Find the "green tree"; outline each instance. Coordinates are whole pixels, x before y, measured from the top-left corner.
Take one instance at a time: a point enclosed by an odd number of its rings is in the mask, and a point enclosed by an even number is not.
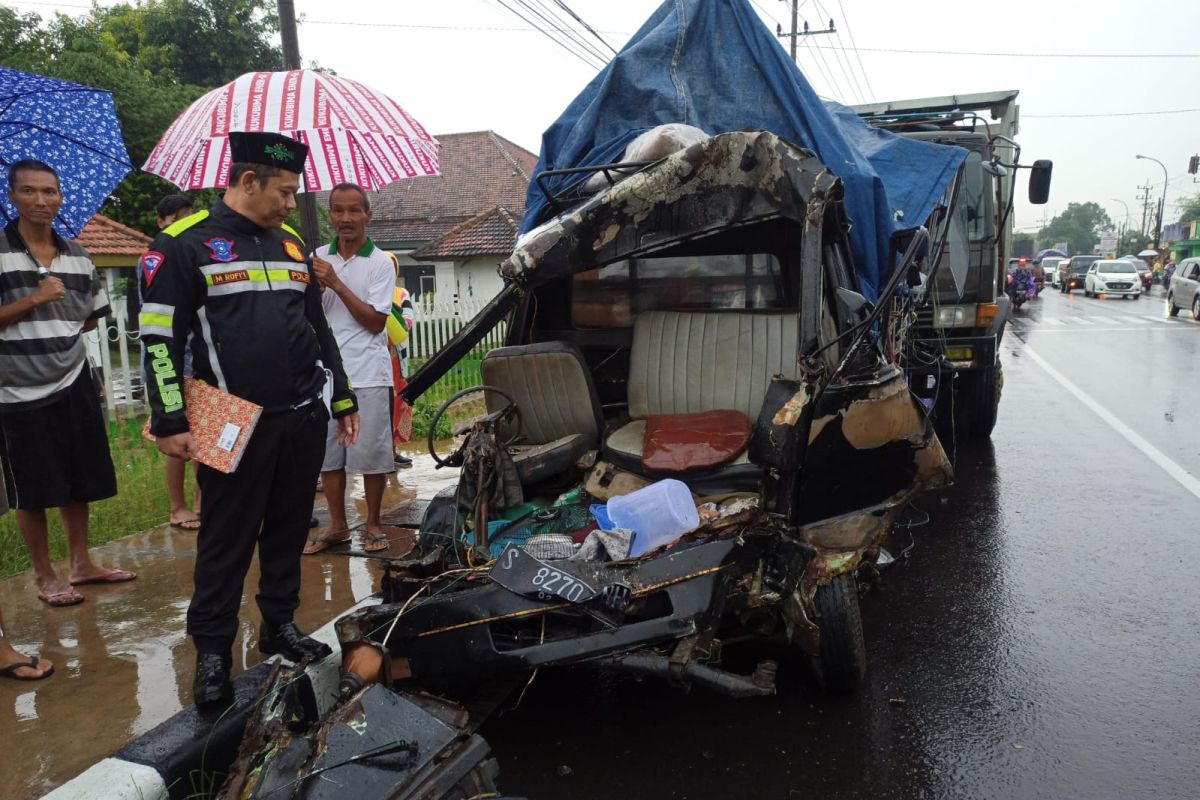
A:
[[[1184,223],[1188,223],[1200,220],[1200,193],[1188,198],[1180,199],[1177,203],[1177,209],[1180,213],[1179,222]]]
[[[278,32],[276,5],[272,0],[137,0],[133,5],[126,3],[108,7],[96,7],[80,22],[91,45],[108,48],[135,61],[152,75],[177,82],[211,88],[226,83],[246,72],[282,69],[282,51],[270,41]]]
[[[1143,234],[1135,229],[1124,233],[1120,238],[1118,244],[1118,256],[1131,254],[1134,255],[1148,248],[1152,240],[1152,236]]]
[[[278,25],[273,2],[266,0],[137,0],[136,4],[96,7],[78,19],[60,15],[42,26],[37,15],[20,15],[0,5],[0,64],[111,91],[133,169],[101,208],[101,213],[152,235],[156,230],[154,207],[161,197],[179,188],[139,169],[170,124],[195,98],[247,71],[280,69],[283,59],[270,40]],[[212,192],[195,198],[201,208],[212,203]]]
[[[1037,239],[1042,242],[1067,242],[1071,253],[1081,253],[1090,254],[1099,240],[1101,232],[1114,228],[1111,220],[1102,207],[1093,201],[1084,203],[1070,203],[1064,211],[1052,219],[1050,223],[1039,231]]]
[[[17,69],[24,69],[33,64],[41,64],[47,49],[46,33],[41,26],[41,19],[37,14],[29,13],[23,15],[6,6],[0,6],[0,64]]]

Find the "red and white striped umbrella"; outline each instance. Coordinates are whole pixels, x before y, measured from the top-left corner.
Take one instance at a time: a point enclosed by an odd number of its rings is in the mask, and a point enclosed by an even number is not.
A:
[[[142,168],[185,189],[224,188],[228,182],[229,158],[228,133],[232,131],[276,132],[287,135],[310,146],[303,183],[308,191],[326,190],[341,182],[352,182],[373,191],[400,179],[439,175],[438,142],[392,99],[351,79],[309,70],[288,71],[248,73],[198,99],[172,123]]]

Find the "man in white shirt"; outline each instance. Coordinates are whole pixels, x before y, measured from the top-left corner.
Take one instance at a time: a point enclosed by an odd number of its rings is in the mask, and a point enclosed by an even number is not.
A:
[[[371,218],[369,198],[364,190],[355,184],[340,184],[331,191],[328,210],[337,236],[331,244],[317,248],[313,258],[313,270],[323,290],[322,304],[342,356],[344,367],[358,400],[361,423],[358,441],[346,447],[337,440],[335,423],[330,423],[321,482],[330,512],[330,527],[313,535],[304,551],[308,555],[351,538],[345,507],[346,472],[362,475],[368,516],[362,538],[364,551],[386,550],[390,544],[379,519],[386,476],[394,471],[389,400],[392,389],[392,375],[385,324],[391,308],[395,280],[392,262],[365,234]]]

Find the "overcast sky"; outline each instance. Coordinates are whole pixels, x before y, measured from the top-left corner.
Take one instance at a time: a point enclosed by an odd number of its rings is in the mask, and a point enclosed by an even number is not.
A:
[[[808,37],[800,53],[800,67],[819,94],[847,103],[1020,89],[1022,160],[1051,159],[1055,165],[1050,202],[1041,208],[1023,203],[1023,175],[1015,214],[1017,229],[1032,230],[1073,202],[1098,201],[1118,223],[1125,215],[1124,200],[1138,226],[1141,218],[1138,186],[1148,184],[1155,200],[1162,194],[1163,170],[1156,163],[1134,159],[1141,152],[1166,164],[1168,222],[1177,200],[1200,191],[1186,171],[1189,157],[1200,151],[1200,4],[1193,0],[1147,0],[1127,6],[1086,4],[1075,0],[1013,0],[999,5],[942,0],[907,3],[855,0],[803,0],[799,14],[818,30],[832,18],[839,34]],[[302,56],[388,93],[435,134],[490,129],[537,153],[543,131],[597,72],[502,7],[520,8],[516,0],[445,0],[419,3],[406,0],[294,0],[303,21],[299,33]],[[565,0],[566,4],[618,49],[659,5],[659,0]],[[751,0],[772,32],[778,22],[790,27],[790,5],[780,0]],[[47,2],[9,4],[45,13],[55,8]],[[64,13],[81,14],[79,8],[62,7]],[[1095,58],[1108,53],[1135,57]],[[952,54],[886,51],[946,51]]]

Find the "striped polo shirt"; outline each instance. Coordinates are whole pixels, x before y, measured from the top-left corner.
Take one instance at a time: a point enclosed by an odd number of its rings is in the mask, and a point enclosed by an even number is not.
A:
[[[37,307],[18,321],[0,330],[0,412],[33,408],[50,403],[78,377],[86,361],[86,350],[81,336],[85,322],[109,314],[108,298],[88,253],[76,242],[66,240],[55,234],[54,239],[58,253],[49,268],[51,274],[63,282],[66,292],[63,298]],[[7,225],[0,240],[0,305],[7,305],[35,292],[38,282],[38,265],[20,237],[15,220]]]

